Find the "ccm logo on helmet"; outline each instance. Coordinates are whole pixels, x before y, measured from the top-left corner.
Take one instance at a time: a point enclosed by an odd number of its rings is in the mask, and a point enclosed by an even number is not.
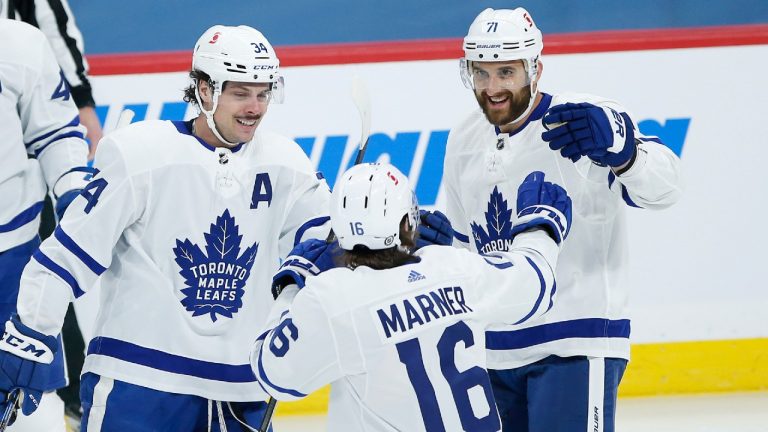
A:
[[[217,41],[221,33],[219,32],[215,32],[211,39],[208,43],[211,44],[215,44]]]

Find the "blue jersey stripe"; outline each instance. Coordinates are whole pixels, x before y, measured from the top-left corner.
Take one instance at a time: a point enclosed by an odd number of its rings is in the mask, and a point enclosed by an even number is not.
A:
[[[83,133],[79,131],[75,130],[76,131],[71,131],[58,136],[54,138],[47,143],[41,147],[35,150],[35,156],[37,157],[51,144],[59,140],[67,138],[75,137],[84,140],[85,138]]]
[[[86,252],[70,237],[64,232],[60,225],[54,230],[54,237],[67,249],[79,259],[93,272],[97,275],[101,275],[107,269],[100,264]]]
[[[71,287],[72,290],[75,297],[83,296],[84,292],[79,286],[78,282],[70,272],[56,263],[43,253],[42,251],[38,250],[33,254],[33,258],[46,268],[58,276]]]
[[[538,297],[533,307],[529,313],[524,317],[520,320],[513,324],[519,324],[524,322],[528,320],[535,312],[540,306],[545,294],[546,288],[546,283],[542,273],[538,266],[528,257],[526,259],[531,266],[535,271],[539,279],[540,285],[540,292]]]
[[[30,207],[26,209],[5,224],[0,224],[0,233],[10,232],[36,219],[43,209],[43,200],[34,204]]]
[[[534,327],[510,331],[490,331],[486,332],[487,349],[494,350],[502,350],[519,349],[557,340],[572,338],[628,338],[630,334],[630,320],[612,320],[597,318],[587,318],[547,324]]]
[[[640,206],[633,202],[633,201],[629,195],[627,188],[623,185],[621,185],[622,195],[622,197],[626,204],[630,205],[631,207],[640,208],[642,208]]]
[[[113,358],[167,372],[191,376],[204,379],[235,383],[251,383],[256,380],[252,370],[250,364],[234,365],[211,362],[185,357],[138,345],[129,342],[107,337],[95,337],[89,344],[87,354],[108,356]]]
[[[303,236],[306,231],[311,228],[320,226],[324,224],[331,219],[329,216],[323,216],[321,217],[315,218],[308,221],[298,228],[295,238],[294,242],[294,246],[300,243]]]
[[[68,127],[78,126],[80,123],[79,115],[67,124],[61,127],[44,134],[40,136],[35,138],[28,143],[25,144],[26,147],[29,147],[37,142],[38,142],[47,138]]]
[[[308,395],[291,389],[287,389],[276,385],[267,377],[263,367],[262,356],[264,345],[263,345],[259,352],[258,359],[258,375],[259,381],[282,393],[288,394],[296,397],[301,398],[305,397]]]

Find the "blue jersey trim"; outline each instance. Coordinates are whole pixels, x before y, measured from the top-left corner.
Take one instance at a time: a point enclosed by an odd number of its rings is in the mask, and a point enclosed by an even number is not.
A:
[[[469,237],[455,230],[454,231],[454,237],[458,240],[465,243],[469,243]]]
[[[72,131],[65,133],[54,138],[41,147],[35,151],[35,156],[38,157],[48,146],[57,141],[62,139],[75,137],[81,139],[85,144],[85,138],[83,133],[79,131]]]
[[[490,350],[505,350],[526,348],[548,342],[571,338],[629,338],[630,332],[630,320],[612,320],[596,318],[587,318],[547,324],[534,327],[510,331],[486,331],[486,347]]]
[[[529,313],[524,317],[520,320],[513,324],[519,324],[524,322],[528,320],[535,312],[540,306],[545,294],[546,288],[546,283],[542,273],[538,266],[528,257],[526,257],[526,260],[535,271],[539,279],[540,285],[540,292],[538,297],[533,307]]]
[[[0,225],[0,233],[10,232],[26,224],[35,220],[41,212],[43,208],[43,200],[34,204],[17,215],[7,223]]]
[[[31,256],[43,266],[58,276],[71,287],[72,291],[76,298],[80,297],[85,293],[79,286],[78,282],[70,272],[57,264],[43,253],[42,251],[38,250]]]
[[[100,264],[86,252],[70,237],[64,232],[60,225],[58,226],[54,231],[54,237],[68,250],[84,263],[91,271],[97,275],[101,275],[107,269]]]
[[[308,395],[291,389],[287,389],[276,385],[267,377],[263,367],[262,356],[264,346],[263,344],[259,351],[258,360],[258,377],[261,382],[282,393],[288,394],[294,396],[298,398],[302,398]]]
[[[530,123],[541,119],[549,108],[552,100],[552,96],[546,93],[542,93],[542,99],[538,105],[531,111],[531,113],[524,123],[516,130],[508,134],[510,137],[515,135],[525,129],[526,126]],[[495,131],[497,135],[502,133],[498,126],[494,126]]]
[[[187,121],[171,121],[178,131],[183,134],[188,135],[194,138],[202,145],[206,148],[212,151],[216,151],[216,147],[212,146],[198,136],[192,134],[191,130],[191,126],[194,119]],[[240,143],[233,147],[226,147],[233,153],[239,151],[246,143]]]
[[[29,147],[37,142],[38,142],[47,138],[68,127],[72,127],[80,124],[79,114],[75,118],[67,124],[61,127],[46,133],[40,136],[35,138],[29,142],[24,145],[27,147]]]
[[[626,204],[630,205],[631,207],[640,208],[642,208],[640,206],[633,202],[633,201],[630,197],[627,188],[623,185],[621,185],[622,195],[622,197]]]
[[[205,379],[233,383],[251,383],[257,380],[249,364],[237,365],[224,364],[189,358],[134,344],[129,342],[107,337],[95,337],[88,345],[87,355],[101,355],[115,358],[124,361],[148,367],[153,369]]]
[[[302,237],[307,230],[314,227],[320,226],[324,224],[331,219],[329,216],[323,216],[321,217],[315,218],[308,221],[298,228],[295,238],[294,242],[294,246],[300,243]]]

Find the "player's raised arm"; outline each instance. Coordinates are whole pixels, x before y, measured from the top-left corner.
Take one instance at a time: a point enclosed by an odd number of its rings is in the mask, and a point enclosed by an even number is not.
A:
[[[626,204],[633,207],[660,209],[668,207],[675,203],[681,194],[680,159],[656,137],[642,135],[628,111],[614,102],[604,100],[574,103],[569,102],[551,107],[543,118],[543,124],[551,129],[542,134],[542,139],[548,142],[551,149],[559,151],[562,156],[576,162],[582,157],[588,157],[593,163],[611,168],[608,180],[610,189],[621,196]]]

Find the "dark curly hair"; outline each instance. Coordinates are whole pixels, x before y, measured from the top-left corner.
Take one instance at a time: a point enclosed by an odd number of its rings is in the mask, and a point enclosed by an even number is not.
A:
[[[197,70],[190,70],[189,77],[193,80],[193,84],[191,84],[183,90],[183,100],[188,103],[198,106],[199,104],[196,97],[195,92],[196,85],[200,82],[206,82],[210,87],[214,87],[214,83],[210,76],[204,72]],[[225,82],[222,88],[222,92],[227,83]]]

